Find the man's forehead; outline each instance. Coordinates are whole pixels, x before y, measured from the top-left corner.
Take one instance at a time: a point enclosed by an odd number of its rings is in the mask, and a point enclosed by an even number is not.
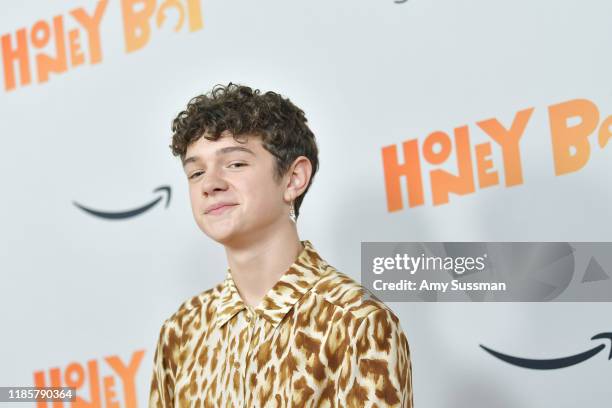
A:
[[[219,156],[233,152],[244,152],[253,155],[257,155],[257,151],[261,148],[261,138],[256,135],[241,135],[238,142],[231,134],[223,132],[218,140],[210,140],[202,137],[190,144],[187,148],[183,165],[187,165],[189,163],[198,161],[209,156],[214,157]]]

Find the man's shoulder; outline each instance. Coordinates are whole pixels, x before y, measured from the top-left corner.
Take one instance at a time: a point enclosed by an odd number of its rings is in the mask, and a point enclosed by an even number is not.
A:
[[[361,284],[348,275],[327,264],[327,271],[323,277],[317,282],[313,288],[313,293],[327,302],[341,309],[356,319],[361,320],[372,313],[383,310],[395,317],[394,313],[385,303],[380,300],[370,291]]]
[[[211,288],[205,290],[193,296],[182,302],[178,308],[166,321],[175,324],[181,325],[182,322],[191,318],[195,315],[199,314],[204,310],[203,318],[212,318],[216,312],[215,308],[223,287],[223,281]]]

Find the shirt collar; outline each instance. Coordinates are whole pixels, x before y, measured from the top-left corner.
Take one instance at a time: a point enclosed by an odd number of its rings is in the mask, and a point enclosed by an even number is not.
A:
[[[279,323],[292,307],[325,273],[327,264],[319,255],[309,240],[303,240],[304,248],[295,261],[268,292],[259,304],[254,310],[258,314],[271,322],[274,327]],[[230,268],[228,268],[221,292],[217,313],[217,324],[220,328],[237,313],[247,308],[238,291],[232,278]]]

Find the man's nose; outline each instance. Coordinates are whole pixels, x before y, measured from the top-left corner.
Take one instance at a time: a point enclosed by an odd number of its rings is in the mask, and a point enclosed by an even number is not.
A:
[[[217,191],[223,191],[227,188],[227,184],[220,170],[215,168],[212,168],[204,174],[201,186],[203,194],[208,195],[206,196],[213,194]]]

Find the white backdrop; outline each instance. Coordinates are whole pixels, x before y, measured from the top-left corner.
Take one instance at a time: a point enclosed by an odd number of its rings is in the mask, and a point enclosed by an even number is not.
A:
[[[612,113],[612,59],[610,53],[612,3],[608,1],[492,1],[410,0],[401,4],[386,0],[284,2],[279,0],[182,1],[185,21],[177,33],[180,13],[170,8],[158,29],[154,13],[147,21],[151,34],[143,48],[127,53],[121,0],[108,0],[98,25],[101,62],[93,64],[89,33],[69,12],[81,8],[90,16],[100,3],[92,0],[49,2],[29,0],[2,5],[0,34],[11,42],[3,43],[0,109],[2,210],[0,214],[0,315],[2,322],[0,357],[0,386],[34,386],[36,372],[50,386],[53,376],[83,384],[78,393],[96,406],[146,406],[154,348],[161,324],[185,299],[222,281],[226,265],[224,249],[203,235],[191,217],[186,180],[178,160],[170,155],[170,122],[192,97],[219,83],[236,82],[286,95],[305,111],[320,148],[320,170],[303,204],[298,225],[301,239],[309,239],[329,263],[359,280],[360,241],[610,241],[612,145],[600,148],[593,133],[589,160],[580,170],[556,177],[547,107],[575,99],[588,99],[598,108],[601,122]],[[607,407],[612,397],[608,351],[574,367],[545,371],[522,369],[494,359],[477,346],[482,343],[510,354],[534,358],[550,358],[578,353],[593,346],[591,335],[610,330],[611,303],[474,303],[442,304],[392,303],[411,344],[415,407]],[[463,196],[451,194],[449,204],[433,206],[427,177],[424,181],[425,205],[409,208],[404,186],[402,211],[388,212],[381,149],[417,138],[421,144],[432,131],[452,132],[455,127],[468,125],[473,144],[491,140],[475,123],[493,117],[509,128],[517,111],[535,108],[520,142],[524,184],[505,188],[501,150],[494,142],[492,156],[501,184]],[[101,220],[78,210],[72,201],[100,210],[117,211],[136,208],[161,195],[152,190],[165,184],[173,189],[168,209],[160,203],[140,216],[119,221]],[[59,37],[67,48],[65,73],[51,73],[47,82],[38,81],[37,52],[56,56],[53,16],[62,16],[64,35]],[[31,83],[20,83],[19,64],[5,44],[17,48],[18,30],[24,28]],[[200,4],[203,27],[189,31],[187,5]],[[70,54],[70,29],[77,32],[84,63],[78,66],[78,52]],[[12,63],[16,84],[8,90],[6,76]],[[49,26],[49,45],[36,48],[44,39],[44,25]],[[114,368],[135,358],[131,372]],[[132,1],[135,10],[148,10],[142,1]],[[456,172],[453,160],[443,167]],[[432,167],[422,164],[424,178]],[[148,1],[157,11],[162,2]]]

